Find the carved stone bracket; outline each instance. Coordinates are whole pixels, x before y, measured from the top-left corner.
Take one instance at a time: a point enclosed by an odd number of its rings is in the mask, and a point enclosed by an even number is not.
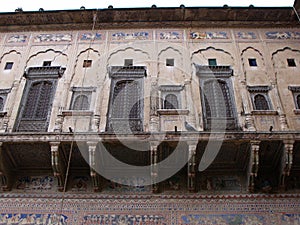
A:
[[[62,130],[63,123],[64,119],[64,117],[61,113],[59,114],[58,114],[55,121],[55,125],[54,132],[61,132]]]
[[[101,191],[101,178],[97,172],[96,173],[95,167],[97,166],[96,163],[96,156],[97,142],[87,142],[88,146],[89,153],[89,157],[90,175],[92,180],[93,188],[95,192]]]
[[[292,169],[293,157],[293,147],[294,141],[292,140],[284,140],[283,143],[283,150],[281,166],[280,181],[280,187],[281,189],[285,189],[286,183],[286,177],[290,175],[291,167]]]
[[[188,169],[188,190],[191,192],[195,192],[196,190],[196,155],[197,143],[195,142],[188,142],[188,152],[189,156]]]
[[[58,181],[58,191],[62,191],[64,190],[65,182],[65,176],[66,168],[60,156],[59,151],[59,146],[60,142],[50,142],[51,152],[51,163],[54,174]]]
[[[282,131],[287,131],[288,129],[288,125],[287,121],[286,116],[285,114],[281,114],[280,116],[279,114],[279,118],[280,126]]]
[[[246,128],[250,131],[254,131],[256,130],[255,127],[254,123],[254,119],[251,114],[245,114],[245,124]]]
[[[254,192],[256,178],[259,167],[259,146],[260,142],[258,141],[251,141],[250,144],[250,158],[249,165],[248,184],[248,191],[250,192]]]
[[[157,165],[158,161],[158,147],[159,143],[157,142],[150,142],[151,161],[151,170],[152,188],[152,192],[154,193],[158,193],[159,191],[159,184],[157,183],[158,171]]]
[[[0,142],[0,187],[3,191],[7,191],[11,190],[11,186],[10,177],[8,173],[8,171],[4,163],[3,150],[3,142]]]
[[[100,121],[100,115],[94,115],[93,122],[93,129],[92,127],[93,131],[98,132],[99,131]]]

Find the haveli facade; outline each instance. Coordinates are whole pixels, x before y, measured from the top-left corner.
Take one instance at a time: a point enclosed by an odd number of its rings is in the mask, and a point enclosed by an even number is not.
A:
[[[26,12],[0,13],[0,165],[1,187],[0,224],[239,224],[300,224],[299,178],[300,174],[300,50],[299,46],[300,34],[299,22],[300,2],[296,0],[294,7],[280,8],[234,7],[198,8],[179,7],[171,8],[107,9]],[[107,158],[106,152],[115,159]]]

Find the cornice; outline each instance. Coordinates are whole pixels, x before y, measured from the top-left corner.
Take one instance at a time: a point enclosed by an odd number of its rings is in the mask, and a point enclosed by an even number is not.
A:
[[[176,28],[185,27],[213,27],[217,26],[222,27],[279,27],[283,26],[288,27],[300,27],[300,24],[292,7],[283,7],[285,8],[274,7],[189,7],[184,8],[140,8],[118,9],[100,9],[78,10],[66,10],[48,11],[26,12],[0,13],[0,32],[55,30],[72,30],[85,29],[92,26],[93,22],[93,18],[96,18],[95,29],[137,28],[153,28],[172,27]]]

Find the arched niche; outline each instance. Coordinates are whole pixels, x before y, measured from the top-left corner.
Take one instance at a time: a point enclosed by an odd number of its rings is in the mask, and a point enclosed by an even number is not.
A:
[[[160,84],[166,84],[164,85],[173,84],[180,84],[184,83],[185,76],[184,78],[183,58],[182,54],[179,50],[172,47],[168,47],[160,51],[158,55],[158,75]]]
[[[241,55],[242,63],[245,74],[244,73],[245,77],[244,78],[249,85],[253,85],[260,84],[258,85],[264,84],[268,85],[269,84],[271,79],[267,75],[264,57],[263,56],[261,52],[257,49],[252,47],[248,47],[243,50],[242,49]]]
[[[12,84],[13,84],[14,80],[19,79],[19,77],[22,77],[23,73],[18,74],[18,71],[21,58],[21,53],[17,51],[13,50],[3,54],[0,60],[0,81],[1,79],[0,85],[0,89],[11,88]]]

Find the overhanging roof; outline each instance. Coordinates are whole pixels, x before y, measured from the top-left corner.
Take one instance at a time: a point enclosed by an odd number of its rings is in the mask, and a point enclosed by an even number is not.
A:
[[[96,15],[96,24],[95,29],[132,28],[146,28],[187,27],[246,27],[280,27],[278,26],[292,27],[300,25],[295,10],[291,7],[225,7],[191,7],[145,8],[89,9],[46,11],[34,11],[28,12],[24,11],[9,13],[0,13],[0,31],[4,32],[13,31],[55,30],[69,30],[86,29],[92,27],[93,19]],[[295,0],[295,7],[299,6],[299,0]]]

